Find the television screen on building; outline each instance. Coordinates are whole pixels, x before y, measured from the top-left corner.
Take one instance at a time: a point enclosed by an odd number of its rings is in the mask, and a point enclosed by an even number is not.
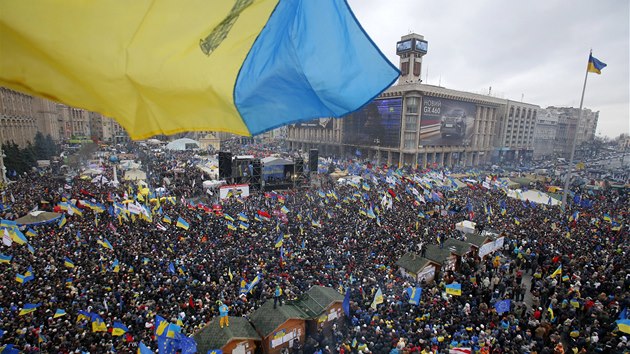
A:
[[[426,96],[422,99],[421,128],[421,135],[419,145],[423,146],[446,145],[462,145],[467,146],[471,144],[472,135],[476,112],[476,105],[472,103],[436,97]]]
[[[391,99],[379,99],[371,102],[360,110],[349,115],[343,118],[344,125],[343,134],[343,143],[350,145],[376,147],[398,147],[400,144],[400,134],[402,114],[402,98],[395,98]]]
[[[397,51],[396,49],[397,54],[398,54],[412,50],[413,40],[411,39],[406,40],[397,42],[397,47],[396,45]]]

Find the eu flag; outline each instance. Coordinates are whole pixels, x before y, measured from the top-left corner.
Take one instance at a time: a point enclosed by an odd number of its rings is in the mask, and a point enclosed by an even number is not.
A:
[[[507,299],[505,300],[497,301],[494,306],[498,314],[511,311],[510,310],[511,304],[511,300]]]

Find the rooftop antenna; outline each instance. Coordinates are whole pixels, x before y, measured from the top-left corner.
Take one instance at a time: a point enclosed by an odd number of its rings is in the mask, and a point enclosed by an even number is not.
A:
[[[429,68],[427,63],[426,69],[427,67],[426,74],[426,79],[425,77],[426,84],[429,84],[428,80]]]
[[[441,75],[440,73],[439,82],[438,86],[441,87]]]
[[[488,96],[491,96],[492,87],[490,85],[489,87]]]
[[[524,98],[524,93],[522,93],[521,98],[521,102],[523,102]]]

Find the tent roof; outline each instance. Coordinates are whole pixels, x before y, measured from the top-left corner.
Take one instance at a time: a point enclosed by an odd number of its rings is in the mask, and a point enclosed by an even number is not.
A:
[[[271,157],[266,157],[261,160],[263,166],[268,166],[287,165],[293,165],[294,163],[293,161],[287,160],[282,158],[269,156]]]
[[[198,147],[200,146],[199,142],[189,138],[182,138],[180,139],[174,140],[170,142],[166,145],[166,149],[171,150],[176,150],[181,151],[186,150],[186,144],[194,144]]]

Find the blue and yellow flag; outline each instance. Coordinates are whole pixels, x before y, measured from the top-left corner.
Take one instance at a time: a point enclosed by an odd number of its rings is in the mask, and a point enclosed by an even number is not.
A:
[[[8,255],[0,254],[0,264],[10,264],[13,257],[14,256]]]
[[[447,294],[453,295],[456,296],[460,296],[462,295],[461,284],[457,283],[453,283],[446,285],[445,289]]]
[[[163,222],[171,224],[170,223],[172,222],[171,218],[167,215],[164,215],[162,219]]]
[[[607,65],[596,58],[592,56],[592,52],[589,56],[589,59],[587,67],[587,71],[592,73],[601,74],[601,70],[607,66]]]
[[[53,317],[54,318],[56,318],[61,317],[66,315],[66,311],[62,309],[57,309]]]
[[[409,296],[409,300],[407,301],[411,304],[418,305],[420,304],[420,302],[422,292],[422,288],[418,287],[408,287],[406,290],[407,295]]]
[[[560,265],[553,273],[548,276],[551,278],[555,278],[555,276],[563,274],[562,273],[562,265]]]
[[[138,345],[138,347],[137,354],[153,354],[153,350],[152,352],[143,342],[139,342]]]
[[[160,134],[173,134],[186,131],[224,131],[249,136],[291,123],[321,117],[340,117],[358,109],[378,95],[398,78],[399,72],[373,44],[344,0],[296,1],[260,0],[168,2],[138,1],[89,2],[74,0],[61,3],[26,0],[0,2],[0,33],[3,54],[0,60],[0,85],[33,95],[37,95],[113,117],[124,127],[133,139],[141,139]]]
[[[97,243],[103,247],[108,249],[113,250],[113,247],[111,243],[105,238],[102,239],[104,240],[97,240]]]
[[[284,237],[281,233],[277,238],[275,242],[275,248],[280,248],[283,244]]]
[[[240,221],[247,222],[249,221],[248,217],[242,212],[238,214],[238,218]]]
[[[35,232],[33,229],[29,228],[26,233],[26,235],[30,237],[34,237],[37,236],[36,230]]]
[[[30,313],[34,312],[41,304],[41,303],[34,304],[30,303],[26,303],[23,308],[20,310],[19,315],[20,316]]]
[[[91,318],[92,326],[92,331],[95,332],[107,332],[107,326],[101,317],[97,314],[93,313]]]
[[[176,226],[185,230],[188,230],[189,228],[189,224],[187,221],[180,217],[178,217],[176,224]]]
[[[112,336],[120,336],[128,332],[128,329],[125,325],[118,321],[114,321],[112,328],[112,333],[111,331]]]
[[[64,264],[66,267],[70,268],[74,268],[75,266],[73,261],[67,257],[65,257]]]
[[[65,225],[67,221],[65,215],[62,215],[58,222],[58,227],[61,228]]]

